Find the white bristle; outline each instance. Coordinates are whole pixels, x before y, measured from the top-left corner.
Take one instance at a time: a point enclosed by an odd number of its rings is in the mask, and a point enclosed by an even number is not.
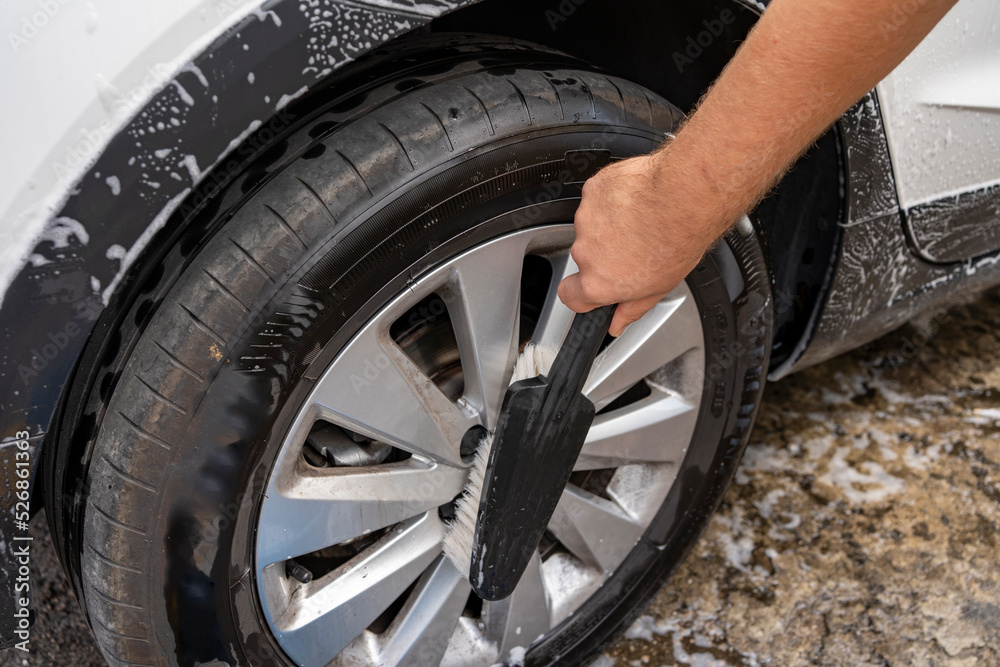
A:
[[[558,352],[557,348],[547,344],[529,344],[517,358],[511,380],[511,384],[517,381],[537,376],[548,372]]]
[[[477,519],[477,514],[493,437],[489,435],[480,440],[463,494],[456,503],[456,516],[449,526],[443,542],[444,555],[463,573],[469,573],[471,568],[471,556]]]
[[[463,494],[456,503],[456,517],[449,525],[443,543],[444,555],[463,573],[468,574],[471,569],[471,558],[478,512],[492,441],[492,434],[484,437],[479,443]],[[517,358],[510,383],[547,373],[558,351],[555,347],[543,344],[529,344]]]

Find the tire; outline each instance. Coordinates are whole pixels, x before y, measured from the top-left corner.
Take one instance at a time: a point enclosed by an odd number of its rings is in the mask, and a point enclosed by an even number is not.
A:
[[[445,464],[399,447],[392,432],[381,443],[336,421],[301,425],[319,390],[364,397],[357,404],[385,415],[403,414],[390,387],[393,368],[447,369],[431,377],[443,396],[462,397],[466,418],[489,422],[486,390],[478,406],[457,320],[464,303],[441,273],[454,269],[466,280],[503,272],[511,263],[490,264],[492,248],[524,242],[517,308],[498,320],[517,345],[543,320],[547,302],[527,303],[525,294],[548,294],[556,259],[572,239],[568,231],[583,180],[608,160],[649,152],[682,116],[676,108],[635,84],[519,49],[489,59],[467,45],[453,48],[447,68],[438,61],[424,73],[371,84],[354,103],[327,109],[294,132],[266,179],[236,205],[214,213],[221,225],[174,284],[134,346],[99,425],[86,475],[81,573],[85,607],[103,656],[113,665],[326,664],[322,643],[291,640],[312,590],[345,591],[295,579],[337,580],[351,573],[351,565],[404,533],[417,518],[437,526],[450,501],[417,516],[288,561],[264,562],[267,549],[282,549],[273,517],[321,531],[351,520],[348,512],[308,512],[302,504],[277,505],[287,469],[299,484],[384,468],[448,471],[449,497],[467,457]],[[629,393],[675,382],[694,392],[691,435],[678,455],[671,480],[642,523],[635,546],[602,574],[598,587],[539,638],[513,639],[511,618],[461,597],[466,628],[505,618],[503,661],[525,655],[526,664],[579,664],[643,607],[689,550],[721,499],[742,453],[760,401],[770,339],[770,292],[760,247],[748,222],[733,232],[691,273],[678,300],[699,332],[694,347],[617,397],[608,414],[641,399]],[[445,563],[437,556],[381,613],[340,655],[338,664],[489,664],[455,650],[454,633],[405,647],[403,653],[376,653],[379,627],[394,629]],[[373,323],[387,321],[399,307],[387,348],[408,350],[398,358],[350,356]],[[613,494],[620,466],[583,471],[572,481],[604,508]],[[341,459],[312,445],[331,424],[340,425]],[[566,551],[564,533],[553,527],[545,563]],[[360,477],[338,480],[341,495],[361,488]],[[353,621],[345,616],[326,629],[331,637]],[[389,514],[397,507],[383,497],[372,505]],[[395,418],[401,430],[424,417]],[[488,294],[513,293],[499,280]],[[458,345],[458,362],[441,362]],[[342,608],[370,612],[363,601]],[[307,543],[315,532],[293,534]]]

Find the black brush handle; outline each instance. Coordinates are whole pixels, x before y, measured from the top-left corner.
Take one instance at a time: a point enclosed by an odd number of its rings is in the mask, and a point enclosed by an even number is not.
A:
[[[615,306],[607,306],[576,316],[548,374],[514,383],[505,395],[485,476],[475,532],[469,581],[477,595],[488,600],[503,599],[512,593],[535,552],[563,492],[595,415],[594,405],[581,393],[614,314]]]
[[[548,385],[546,407],[548,412],[547,416],[558,420],[569,414],[569,405],[579,400],[587,400],[581,395],[599,349],[607,333],[617,306],[613,303],[575,316],[570,329],[548,373],[544,377]]]
[[[552,389],[574,393],[581,393],[597,353],[610,327],[617,305],[613,304],[600,307],[585,313],[575,315],[569,331],[547,375]]]

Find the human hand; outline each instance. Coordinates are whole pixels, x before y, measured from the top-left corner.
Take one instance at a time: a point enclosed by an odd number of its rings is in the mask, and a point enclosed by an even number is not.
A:
[[[580,271],[564,279],[559,286],[559,298],[574,312],[586,312],[602,305],[619,303],[609,331],[614,336],[620,335],[629,324],[639,319],[683,280],[728,226],[732,211],[720,211],[709,203],[713,198],[704,196],[704,183],[686,173],[683,166],[674,162],[668,149],[618,162],[603,169],[584,184],[582,200],[574,219],[575,239],[570,252]]]

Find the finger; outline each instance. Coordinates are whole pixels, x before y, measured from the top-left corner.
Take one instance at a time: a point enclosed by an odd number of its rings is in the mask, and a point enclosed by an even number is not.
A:
[[[656,295],[646,298],[620,303],[616,311],[609,329],[609,333],[614,337],[618,337],[623,333],[627,326],[641,318],[647,312],[651,309],[662,299],[662,295]]]
[[[558,295],[561,301],[571,310],[578,313],[582,313],[587,312],[603,304],[597,303],[593,303],[584,296],[580,272],[571,275],[563,279],[558,286]]]

